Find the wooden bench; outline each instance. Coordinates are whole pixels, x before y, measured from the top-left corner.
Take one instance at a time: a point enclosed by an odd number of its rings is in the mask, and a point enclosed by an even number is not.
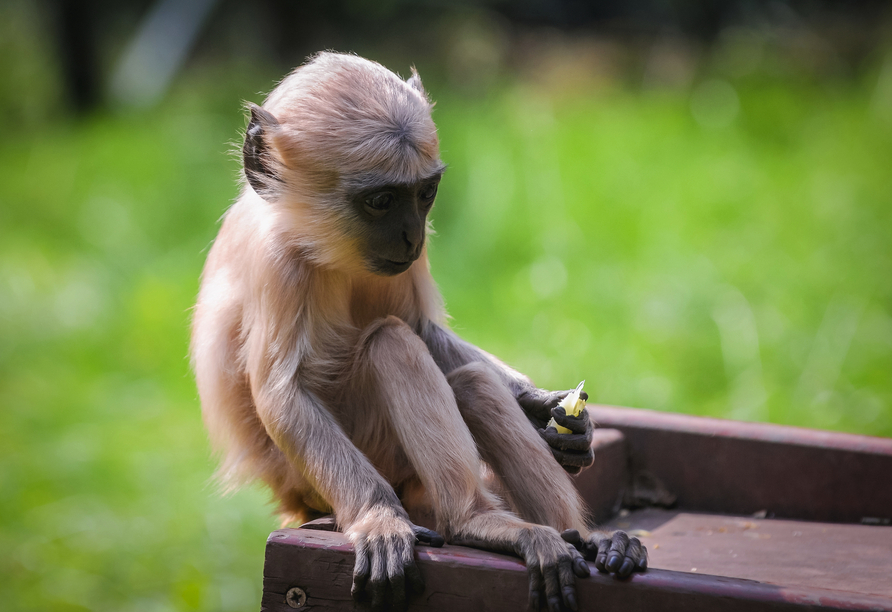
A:
[[[594,442],[596,464],[575,479],[598,522],[637,533],[649,549],[650,570],[622,581],[596,572],[577,582],[579,610],[722,610],[892,610],[892,440],[764,424],[744,423],[623,408],[588,406],[599,427]],[[262,610],[284,612],[299,610],[362,610],[349,597],[354,554],[347,540],[324,523],[272,532],[267,543]],[[409,610],[462,612],[524,610],[527,606],[527,574],[518,558],[450,545],[439,549],[417,546],[418,563],[426,583],[426,592],[410,601]]]

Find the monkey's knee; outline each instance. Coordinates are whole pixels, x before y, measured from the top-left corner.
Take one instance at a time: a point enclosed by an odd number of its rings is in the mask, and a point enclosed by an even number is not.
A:
[[[387,316],[371,323],[363,332],[360,342],[360,363],[377,370],[384,370],[386,375],[407,376],[420,374],[436,368],[424,342],[403,320],[393,316]]]
[[[462,388],[474,388],[488,383],[494,380],[499,380],[494,375],[489,367],[483,361],[475,361],[462,366],[450,372],[447,377],[451,386]]]
[[[395,348],[415,349],[424,348],[426,353],[426,348],[423,342],[411,328],[402,320],[397,317],[390,315],[375,320],[364,329],[360,341],[361,350],[365,353],[373,354],[382,350],[390,351]]]
[[[498,393],[498,388],[502,386],[500,380],[484,362],[478,361],[469,363],[454,370],[447,375],[447,380],[457,396],[466,401],[473,401],[474,397],[481,395],[485,396],[494,391]]]
[[[487,414],[487,421],[496,418],[500,419],[516,417],[516,402],[510,392],[502,381],[487,363],[478,361],[467,364],[448,373],[447,380],[454,393],[459,409],[466,421],[480,419],[483,414]]]

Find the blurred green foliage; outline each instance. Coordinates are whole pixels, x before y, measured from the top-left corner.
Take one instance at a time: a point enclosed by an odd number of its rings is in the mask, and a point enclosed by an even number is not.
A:
[[[569,388],[585,377],[591,401],[892,436],[892,124],[889,99],[878,98],[875,74],[861,80],[820,84],[763,77],[701,83],[689,90],[637,90],[619,86],[561,92],[510,83],[486,96],[471,99],[432,87],[447,172],[435,210],[431,262],[459,333],[524,371],[545,388]],[[155,111],[33,123],[25,130],[7,129],[0,146],[0,546],[0,601],[6,610],[251,610],[259,605],[263,544],[275,522],[260,488],[221,498],[212,480],[213,467],[187,359],[189,314],[204,257],[220,216],[237,192],[238,161],[228,153],[243,123],[239,102],[270,86],[275,76],[203,67]]]
[[[689,94],[608,92],[566,99],[513,89],[484,105],[441,101],[437,112],[446,158],[452,165],[435,215],[441,236],[433,242],[433,266],[458,327],[465,336],[509,360],[546,387],[569,387],[584,377],[593,401],[884,435],[892,435],[892,243],[892,188],[889,177],[892,149],[890,124],[871,107],[872,90],[855,86],[828,88],[753,80],[732,86],[723,81],[706,81]],[[718,84],[729,90],[734,106],[718,121],[696,120],[696,96]]]

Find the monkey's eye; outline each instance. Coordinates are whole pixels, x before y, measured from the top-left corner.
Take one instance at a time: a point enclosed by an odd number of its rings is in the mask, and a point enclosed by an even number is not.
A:
[[[419,195],[420,199],[428,203],[432,203],[437,193],[438,188],[438,184],[430,184],[423,189]]]
[[[391,193],[384,192],[376,194],[365,199],[365,206],[370,209],[371,212],[379,214],[383,213],[390,209],[393,204],[394,198]]]

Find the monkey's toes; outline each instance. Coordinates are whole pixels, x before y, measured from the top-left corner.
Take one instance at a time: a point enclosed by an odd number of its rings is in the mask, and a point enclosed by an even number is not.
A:
[[[582,544],[582,540],[578,530],[574,529],[567,529],[561,532],[561,538],[566,542],[573,545],[578,550]]]
[[[595,561],[595,566],[599,571],[613,573],[622,578],[627,577],[637,570],[644,571],[647,566],[647,551],[638,538],[634,537],[630,538],[625,532],[617,531],[609,538],[604,538],[597,542],[597,555]]]
[[[434,531],[421,526],[413,525],[413,530],[417,544],[425,544],[437,548],[441,547],[445,544],[445,540],[441,535]]]

